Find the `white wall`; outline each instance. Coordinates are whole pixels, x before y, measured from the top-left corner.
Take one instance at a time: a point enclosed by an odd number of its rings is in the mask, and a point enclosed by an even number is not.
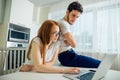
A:
[[[48,8],[50,7],[40,7],[34,6],[33,13],[33,21],[32,25],[31,30],[30,40],[37,35],[38,30],[43,22],[48,19],[48,14],[50,9]]]

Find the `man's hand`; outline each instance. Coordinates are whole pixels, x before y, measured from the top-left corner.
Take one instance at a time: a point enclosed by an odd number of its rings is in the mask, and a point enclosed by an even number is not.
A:
[[[76,47],[76,42],[74,38],[70,32],[63,34],[63,37],[66,39],[65,42],[67,44],[74,48]]]
[[[70,46],[70,43],[66,40],[64,40],[65,44],[68,46]]]

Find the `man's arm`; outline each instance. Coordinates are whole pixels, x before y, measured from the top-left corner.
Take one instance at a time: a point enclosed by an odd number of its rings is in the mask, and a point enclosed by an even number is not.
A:
[[[68,33],[63,34],[63,36],[66,40],[66,41],[71,47],[75,48],[76,46],[76,42],[74,38],[70,32],[66,32]]]

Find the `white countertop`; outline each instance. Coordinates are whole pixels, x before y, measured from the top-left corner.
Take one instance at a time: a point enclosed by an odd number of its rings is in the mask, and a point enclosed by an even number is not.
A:
[[[0,80],[70,80],[64,77],[63,78],[63,74],[57,74],[53,73],[55,74],[49,73],[42,73],[28,72],[18,72],[10,74],[9,74],[1,76],[0,75]],[[120,71],[109,70],[109,71],[106,76],[104,80],[120,80]]]

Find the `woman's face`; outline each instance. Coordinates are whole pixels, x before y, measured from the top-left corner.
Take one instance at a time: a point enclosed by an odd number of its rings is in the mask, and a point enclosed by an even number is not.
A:
[[[52,27],[50,40],[52,41],[50,42],[56,42],[58,39],[60,31],[58,26],[56,25]]]

